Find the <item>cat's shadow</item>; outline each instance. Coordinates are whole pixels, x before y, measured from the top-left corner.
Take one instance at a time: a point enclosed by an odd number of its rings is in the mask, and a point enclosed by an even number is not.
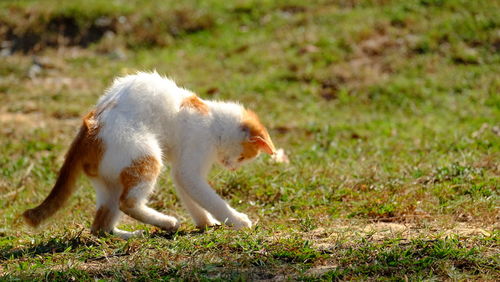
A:
[[[11,245],[4,246],[0,248],[0,262],[11,259],[16,259],[22,257],[28,257],[32,258],[40,255],[62,253],[76,249],[80,247],[98,247],[103,245],[100,239],[109,240],[123,240],[113,235],[108,235],[98,238],[93,235],[83,236],[81,232],[79,234],[72,236],[66,236],[50,238],[48,241],[39,242],[39,243],[24,247],[18,247]],[[215,226],[204,229],[198,229],[182,230],[175,232],[169,232],[161,230],[154,230],[143,237],[147,239],[161,238],[170,240],[180,236],[184,236],[202,234],[208,231],[221,228],[220,226]]]
[[[174,232],[170,232],[161,230],[157,230],[152,232],[145,236],[147,238],[155,238],[174,239],[175,237],[184,236],[202,234],[208,232],[219,229],[223,228],[225,228],[220,225],[214,225],[216,226],[212,226],[204,228],[199,228],[187,230],[181,230]]]
[[[101,245],[97,240],[84,237],[78,235],[68,238],[69,237],[55,238],[51,238],[47,241],[41,242],[40,243],[25,247],[17,248],[11,245],[0,248],[0,261],[2,261],[10,259],[14,259],[22,257],[30,257],[32,258],[38,255],[60,253],[78,248],[83,246],[88,247],[100,246]]]

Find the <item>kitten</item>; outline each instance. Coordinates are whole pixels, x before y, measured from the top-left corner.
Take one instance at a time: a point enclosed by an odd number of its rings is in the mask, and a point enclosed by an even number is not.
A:
[[[138,220],[174,232],[179,226],[178,220],[146,206],[147,197],[152,191],[165,160],[171,163],[173,180],[179,197],[198,227],[202,228],[222,223],[238,228],[251,227],[252,223],[246,214],[238,212],[219,197],[205,180],[213,163],[217,161],[227,168],[233,170],[256,157],[261,151],[272,155],[276,150],[266,129],[259,120],[256,114],[238,104],[203,100],[188,90],[178,87],[174,82],[155,73],[139,73],[117,79],[100,99],[95,109],[85,116],[82,125],[67,154],[55,185],[49,195],[38,207],[25,211],[23,215],[28,224],[35,227],[52,215],[64,204],[75,189],[75,183],[80,171],[84,172],[96,190],[97,210],[91,229],[92,234],[111,233],[124,238],[140,235],[142,231],[128,232],[115,228],[122,212]]]

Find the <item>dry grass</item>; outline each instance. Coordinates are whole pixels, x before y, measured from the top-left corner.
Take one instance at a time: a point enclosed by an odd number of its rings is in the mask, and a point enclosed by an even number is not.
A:
[[[25,279],[46,280],[90,279],[145,280],[176,278],[194,280],[215,279],[228,280],[289,279],[293,280],[410,279],[459,279],[498,280],[498,192],[499,174],[499,91],[498,18],[493,12],[499,3],[488,1],[320,1],[306,5],[300,1],[224,2],[214,0],[202,4],[191,2],[160,4],[153,1],[132,1],[121,5],[92,1],[55,6],[32,2],[2,3],[0,39],[2,55],[0,59],[0,198],[0,277],[7,280]],[[88,181],[80,181],[81,188],[66,208],[39,230],[29,230],[18,217],[23,210],[40,202],[52,187],[65,152],[83,116],[115,76],[147,69],[166,73],[204,98],[237,100],[256,110],[270,130],[274,142],[285,149],[291,163],[278,164],[265,157],[235,173],[216,168],[209,177],[217,192],[258,223],[255,229],[238,232],[222,228],[197,231],[177,200],[167,171],[163,173],[156,193],[150,198],[151,207],[174,215],[182,221],[181,231],[169,235],[125,217],[122,228],[148,230],[145,238],[124,241],[114,237],[96,238],[88,232],[94,208],[94,195]],[[38,40],[20,44],[31,33]],[[92,33],[96,25],[105,25],[101,31]]]

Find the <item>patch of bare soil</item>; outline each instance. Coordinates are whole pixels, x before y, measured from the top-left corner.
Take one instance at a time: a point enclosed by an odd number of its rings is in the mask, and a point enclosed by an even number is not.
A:
[[[408,224],[381,222],[357,225],[339,225],[334,227],[324,228],[319,228],[303,234],[305,239],[311,240],[316,248],[323,251],[327,251],[333,248],[336,243],[348,240],[354,236],[361,237],[374,241],[382,241],[394,238],[409,240],[424,237],[430,239],[446,238],[453,236],[468,237],[479,236],[492,237],[492,230],[500,228],[500,226],[492,226],[488,228],[475,226],[465,223],[457,223],[450,227],[445,227],[429,225],[424,227],[413,224]]]
[[[77,126],[80,122],[80,118],[64,119],[60,119],[53,117],[49,117],[39,112],[25,113],[18,113],[6,112],[0,111],[0,123],[2,126],[0,129],[0,134],[7,137],[11,136],[15,134],[25,134],[32,133],[34,129],[53,128],[60,128],[65,129]]]
[[[90,86],[88,81],[82,78],[62,77],[52,77],[46,76],[48,77],[35,77],[28,81],[26,87],[29,88],[36,88],[40,89],[40,88],[48,90],[52,93],[60,92],[64,88],[68,88],[80,90],[88,90]]]
[[[317,250],[328,253],[335,252],[340,242],[344,245],[350,245],[352,241],[350,238],[364,238],[370,241],[381,242],[390,239],[396,239],[405,241],[419,238],[424,239],[431,240],[454,237],[457,236],[462,238],[481,237],[488,237],[492,236],[492,231],[499,228],[500,226],[492,226],[487,228],[474,226],[464,223],[457,223],[453,226],[448,228],[436,226],[427,226],[423,227],[412,224],[404,224],[396,223],[378,222],[355,226],[353,225],[343,225],[327,228],[318,228],[304,234],[304,237],[311,241]],[[334,263],[313,266],[305,274],[313,276],[320,276],[339,267]]]

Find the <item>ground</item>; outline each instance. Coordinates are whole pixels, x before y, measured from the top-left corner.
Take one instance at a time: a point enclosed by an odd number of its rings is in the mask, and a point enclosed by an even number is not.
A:
[[[229,1],[82,1],[1,1],[0,6],[0,258],[0,280],[126,280],[179,279],[200,280],[422,280],[500,280],[499,254],[500,94],[500,2],[488,0],[406,0]],[[284,149],[291,163],[276,163],[266,156],[233,173],[216,166],[209,176],[214,189],[240,211],[247,213],[256,224],[252,229],[237,231],[225,227],[197,230],[176,197],[166,168],[149,205],[183,221],[178,233],[169,234],[126,217],[120,227],[130,230],[146,229],[145,237],[126,241],[113,236],[95,237],[89,233],[96,197],[87,179],[79,180],[80,188],[65,208],[36,231],[24,225],[19,215],[45,198],[54,183],[65,154],[82,118],[116,76],[154,68],[205,99],[236,100],[257,112],[268,127],[276,146]]]

